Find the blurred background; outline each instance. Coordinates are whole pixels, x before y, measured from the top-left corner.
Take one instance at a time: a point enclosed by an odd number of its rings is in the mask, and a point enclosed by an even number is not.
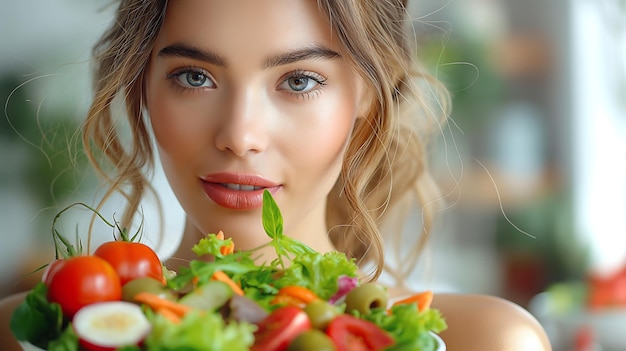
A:
[[[449,206],[443,211],[413,281],[415,287],[454,292],[495,294],[515,301],[535,314],[546,328],[556,350],[626,350],[626,341],[615,328],[626,325],[626,96],[626,0],[450,0],[419,0],[411,3],[420,56],[431,71],[446,84],[452,93],[454,109],[449,123],[433,149],[433,168]],[[0,17],[0,153],[0,266],[0,297],[31,287],[41,273],[28,274],[54,258],[50,228],[56,212],[76,201],[94,204],[102,193],[81,152],[79,126],[90,101],[89,62],[91,46],[112,19],[113,8],[108,1],[38,0],[3,1]],[[180,208],[170,208],[161,254],[166,257],[175,243],[182,224]],[[85,222],[85,210],[68,211],[68,236],[81,231],[74,223]],[[154,178],[167,203],[176,203],[158,171]],[[93,240],[110,240],[113,231],[104,227]],[[115,204],[102,211],[106,218],[115,217]],[[147,222],[144,231],[157,230],[159,224]],[[153,209],[148,201],[143,208],[147,219]],[[419,227],[419,212],[410,223]]]

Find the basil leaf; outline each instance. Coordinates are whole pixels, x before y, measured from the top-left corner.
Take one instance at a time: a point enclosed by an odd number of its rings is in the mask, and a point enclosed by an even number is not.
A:
[[[46,348],[48,342],[57,338],[61,333],[63,329],[63,317],[60,305],[47,302],[47,286],[40,282],[25,298],[23,302],[17,307],[12,316],[10,323],[10,327],[16,339],[23,341],[27,341],[37,346]]]
[[[79,351],[79,340],[78,336],[74,333],[73,328],[69,327],[65,329],[65,330],[57,340],[51,341],[48,345],[48,351]]]
[[[283,236],[283,219],[278,206],[269,191],[265,190],[263,194],[262,221],[264,229],[267,234],[271,239],[275,239],[279,238]]]

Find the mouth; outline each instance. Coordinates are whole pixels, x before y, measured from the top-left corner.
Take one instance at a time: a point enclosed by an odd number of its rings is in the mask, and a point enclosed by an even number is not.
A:
[[[261,190],[265,188],[261,186],[246,185],[242,184],[228,183],[221,183],[219,184],[229,189],[239,191],[252,191]]]
[[[201,178],[201,182],[206,195],[214,202],[220,206],[230,209],[241,210],[248,210],[261,208],[263,199],[263,192],[267,190],[274,194],[282,188],[280,184],[268,180],[260,176],[245,174],[219,173],[205,176]]]

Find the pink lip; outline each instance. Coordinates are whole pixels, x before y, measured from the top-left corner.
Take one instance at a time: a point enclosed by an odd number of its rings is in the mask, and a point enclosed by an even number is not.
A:
[[[248,174],[226,173],[214,173],[201,178],[202,184],[205,192],[209,198],[219,205],[226,208],[241,210],[246,210],[258,208],[262,207],[263,197],[263,193],[265,189],[269,190],[274,195],[280,188],[280,184],[275,183],[258,176]]]

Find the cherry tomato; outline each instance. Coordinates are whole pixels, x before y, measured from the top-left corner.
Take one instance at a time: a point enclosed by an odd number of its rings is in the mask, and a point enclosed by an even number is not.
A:
[[[47,295],[49,301],[60,304],[62,310],[65,315],[70,318],[81,308],[85,306],[96,302],[113,301],[120,300],[122,290],[119,277],[111,265],[101,258],[94,256],[78,256],[62,260],[60,264],[54,266],[54,274],[48,274],[47,279],[48,292]]]
[[[607,307],[622,306],[626,306],[626,266],[609,275],[600,275],[596,273],[590,274],[587,279],[588,295],[588,299],[587,304],[590,309],[597,309]]]
[[[111,241],[103,244],[98,247],[94,253],[94,255],[102,258],[111,264],[119,276],[122,285],[137,278],[150,277],[162,281],[163,277],[162,264],[156,253],[148,246],[142,243],[123,241]]]
[[[43,273],[42,278],[42,282],[47,285],[49,285],[52,278],[56,273],[63,265],[65,262],[65,260],[61,258],[53,261],[49,264],[48,265]]]
[[[307,330],[311,329],[311,323],[306,313],[300,308],[293,306],[285,306],[275,310],[259,323],[258,329],[255,333],[255,342],[250,351],[285,351],[289,345],[298,335]]]
[[[349,315],[344,314],[336,317],[329,324],[326,331],[329,336],[333,341],[338,351],[375,351],[382,350],[394,344],[394,339],[374,323]]]

